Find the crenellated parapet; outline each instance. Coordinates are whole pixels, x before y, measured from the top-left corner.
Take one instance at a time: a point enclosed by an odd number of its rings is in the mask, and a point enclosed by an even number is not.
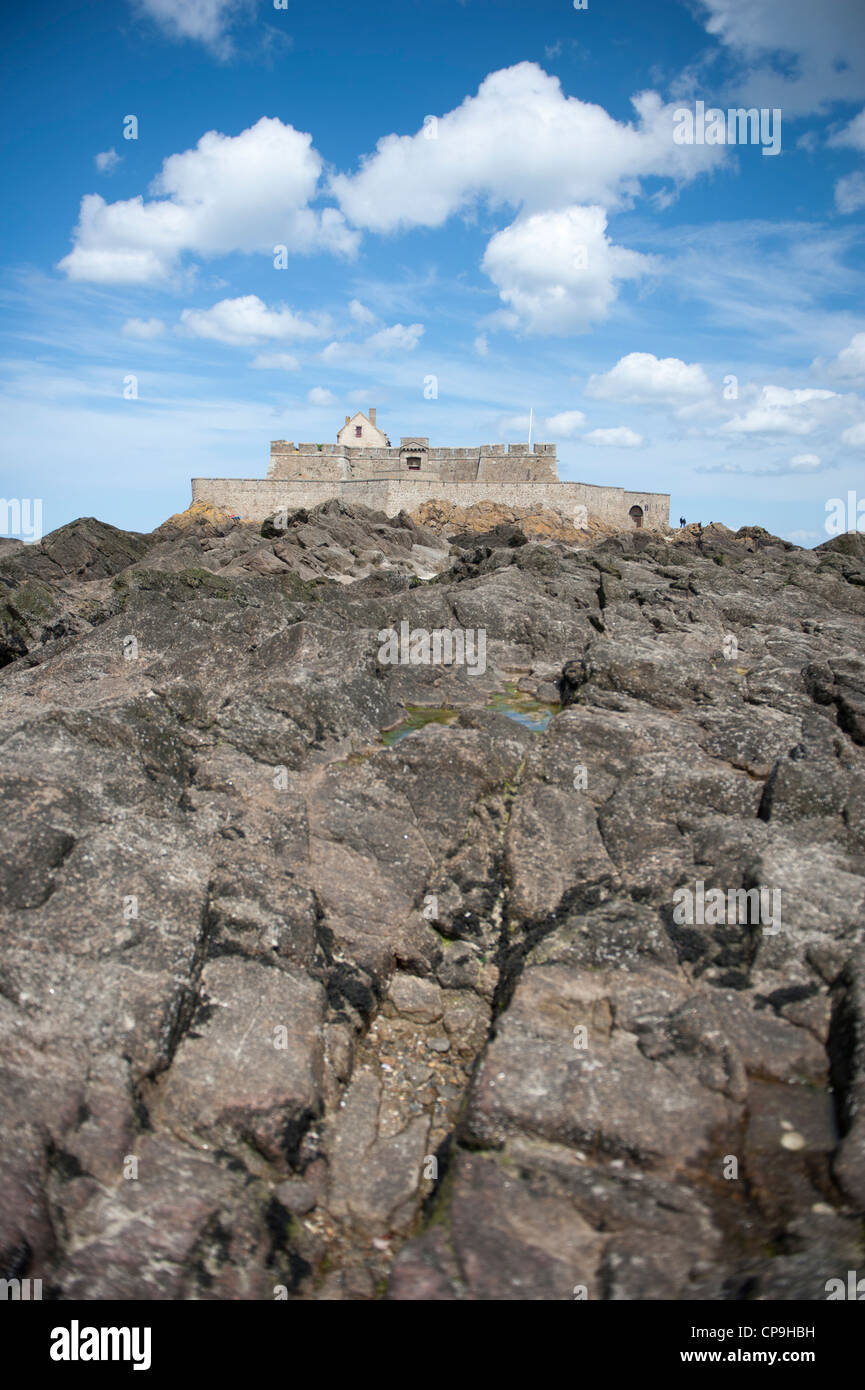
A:
[[[261,520],[279,508],[311,507],[335,497],[363,503],[391,514],[437,498],[465,506],[484,501],[497,501],[505,505],[549,507],[574,520],[582,517],[614,523],[626,528],[666,529],[670,517],[668,494],[628,492],[621,488],[559,481],[555,443],[492,443],[470,446],[431,446],[427,436],[404,436],[395,447],[376,423],[376,410],[347,417],[335,444],[272,440],[267,479],[193,479],[194,498],[210,501],[250,520]]]
[[[302,443],[280,440],[272,441],[268,478],[284,480],[339,480],[436,478],[444,482],[499,482],[504,483],[558,481],[556,444],[487,444],[476,446],[430,446],[428,437],[402,437],[399,447]]]

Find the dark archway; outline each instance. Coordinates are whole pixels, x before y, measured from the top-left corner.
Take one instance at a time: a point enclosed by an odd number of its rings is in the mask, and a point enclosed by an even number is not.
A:
[[[644,514],[643,509],[638,505],[633,505],[629,511],[629,516],[636,529],[642,528],[643,524]]]

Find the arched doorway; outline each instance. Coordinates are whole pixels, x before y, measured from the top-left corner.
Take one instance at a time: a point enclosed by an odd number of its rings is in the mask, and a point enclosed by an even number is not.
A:
[[[633,505],[629,511],[629,516],[633,523],[635,528],[642,528],[644,515],[643,509],[638,505]]]

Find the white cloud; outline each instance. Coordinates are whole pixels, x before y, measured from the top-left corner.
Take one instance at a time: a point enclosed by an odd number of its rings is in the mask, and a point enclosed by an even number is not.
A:
[[[576,435],[581,427],[585,424],[585,416],[583,412],[576,410],[559,413],[547,418],[545,422],[545,429],[549,437],[570,438]]]
[[[762,388],[762,401],[771,408],[792,408],[808,404],[815,401],[825,401],[833,398],[838,394],[827,389],[807,388],[789,388],[769,385]]]
[[[865,446],[865,420],[852,426],[845,430],[841,435],[841,439],[844,444],[854,447],[861,447]]]
[[[115,148],[95,154],[94,162],[98,170],[103,173],[110,174],[122,161],[122,156],[118,155]]]
[[[851,174],[840,179],[836,183],[834,189],[835,204],[838,211],[843,214],[851,214],[865,207],[865,175],[860,171],[856,171]]]
[[[316,194],[323,160],[312,146],[311,137],[276,119],[264,117],[234,138],[212,130],[201,137],[196,147],[167,158],[149,191],[156,196],[147,202],[140,196],[109,204],[97,193],[83,197],[73,250],[58,264],[72,279],[111,284],[143,284],[169,280],[176,272],[184,252],[207,258],[237,252],[274,254],[274,247],[284,245],[291,252],[306,254],[323,250],[349,255],[355,251],[359,235],[349,230],[337,209],[314,210],[307,205]]]
[[[722,427],[723,432],[735,434],[783,433],[797,435],[811,434],[822,419],[821,403],[837,399],[837,393],[827,390],[810,388],[792,389],[769,385],[763,388],[754,406],[726,422]]]
[[[629,203],[643,177],[660,176],[684,182],[727,158],[724,146],[677,145],[672,141],[673,107],[664,105],[656,93],[646,91],[633,98],[636,123],[617,122],[603,107],[563,95],[559,80],[530,61],[488,74],[474,96],[467,97],[460,106],[438,118],[436,139],[427,139],[425,128],[410,136],[390,134],[377,141],[376,152],[364,159],[356,175],[335,175],[331,185],[344,212],[355,226],[386,232],[401,226],[439,226],[454,213],[485,200],[492,206],[508,206],[532,212],[579,203],[597,203],[608,208]]]
[[[799,435],[811,433],[815,427],[815,421],[786,415],[781,412],[766,409],[754,408],[742,415],[735,417],[723,425],[722,429],[729,433],[787,433]]]
[[[408,325],[397,323],[377,331],[366,340],[366,345],[374,351],[388,353],[394,351],[410,351],[414,349],[424,332],[424,325],[420,323],[415,323]]]
[[[250,364],[253,369],[294,371],[299,369],[300,363],[294,355],[287,353],[271,353],[267,354],[258,354]]]
[[[648,274],[655,263],[649,258],[611,243],[606,236],[606,215],[601,207],[574,207],[524,217],[493,236],[486,249],[481,266],[498,287],[501,300],[511,308],[504,321],[533,333],[562,334],[587,331],[594,323],[605,320],[617,295],[616,281]]]
[[[139,10],[157,23],[168,37],[175,40],[190,40],[200,42],[220,57],[227,57],[231,49],[228,32],[235,17],[246,7],[243,0],[137,0]]]
[[[357,299],[351,299],[349,306],[349,311],[352,318],[357,322],[364,325],[372,325],[378,322],[377,316]]]
[[[486,334],[480,333],[474,340],[474,349],[478,356],[485,357],[488,355],[488,340]]]
[[[680,359],[671,357],[660,359],[650,353],[632,352],[619,360],[609,372],[591,376],[586,388],[586,395],[594,398],[644,402],[688,403],[705,398],[712,393],[712,385],[702,366],[698,364],[687,364]]]
[[[777,0],[698,0],[705,14],[705,26],[747,66],[737,89],[738,97],[749,105],[783,107],[784,118],[821,110],[836,101],[857,101],[865,95],[865,69],[860,58],[865,40],[865,12],[859,0],[784,0],[783,5]]]
[[[165,329],[165,323],[160,318],[152,318],[145,320],[137,318],[132,318],[125,321],[122,327],[122,333],[128,337],[144,340],[154,339],[162,335]]]
[[[336,396],[326,388],[318,387],[314,387],[308,393],[307,399],[311,404],[321,406],[328,406],[336,403]]]
[[[858,381],[865,381],[865,332],[861,332],[854,335],[848,345],[840,351],[835,359],[829,363],[825,370],[832,376],[841,380]],[[817,369],[823,365],[819,359],[813,365]]]
[[[397,323],[378,330],[361,342],[355,341],[333,341],[322,351],[321,356],[324,361],[346,361],[361,357],[366,358],[372,355],[385,356],[395,353],[411,352],[415,348],[424,331],[424,325],[419,323],[407,325]]]
[[[609,428],[599,428],[592,431],[583,436],[586,443],[596,446],[640,447],[645,442],[642,436],[627,427],[620,426]]]
[[[850,147],[865,153],[865,109],[863,109],[849,124],[828,139],[827,143],[831,146]]]
[[[193,336],[235,345],[248,345],[264,340],[305,339],[315,338],[328,331],[329,323],[310,321],[284,307],[269,309],[258,296],[248,295],[237,298],[223,300],[206,310],[186,309],[181,312],[181,323],[186,331]]]
[[[763,477],[801,476],[828,471],[817,454],[796,454],[788,460],[762,463],[751,463],[737,460],[711,465],[700,465],[695,469],[698,473],[734,476]]]

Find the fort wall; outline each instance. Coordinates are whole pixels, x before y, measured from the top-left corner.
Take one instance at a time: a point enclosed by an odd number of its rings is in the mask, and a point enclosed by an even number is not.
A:
[[[557,481],[556,445],[552,444],[487,445],[468,447],[430,447],[426,438],[402,439],[400,446],[380,447],[301,443],[297,445],[290,441],[272,441],[268,479],[346,481],[350,480],[438,478],[445,482],[503,481],[507,483],[520,482]]]
[[[334,497],[393,515],[401,510],[412,511],[427,500],[441,500],[463,507],[482,502],[494,502],[511,507],[543,506],[573,520],[579,507],[585,506],[589,519],[609,522],[627,529],[634,524],[628,517],[631,506],[642,507],[644,528],[665,529],[669,523],[669,495],[575,482],[539,481],[450,482],[413,474],[395,477],[359,479],[332,477],[287,480],[271,477],[266,479],[194,478],[192,484],[193,501],[204,501],[258,523],[280,509],[312,508]]]
[[[376,411],[371,406],[368,418],[362,411],[348,417],[334,444],[272,440],[267,479],[193,478],[193,500],[211,503],[256,523],[280,510],[310,509],[335,497],[393,515],[402,510],[412,511],[426,501],[442,501],[462,508],[487,501],[514,508],[537,507],[555,511],[572,521],[605,521],[623,529],[639,526],[664,530],[669,524],[669,495],[575,482],[559,482],[555,443],[499,443],[453,447],[430,447],[428,436],[406,436],[394,447],[376,423]]]

